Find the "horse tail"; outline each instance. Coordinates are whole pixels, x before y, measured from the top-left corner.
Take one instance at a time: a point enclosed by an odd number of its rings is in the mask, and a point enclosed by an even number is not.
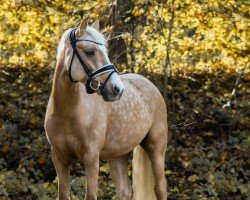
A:
[[[155,183],[151,166],[151,162],[147,154],[141,146],[139,145],[134,149],[133,154],[133,164],[132,162],[133,168],[133,200],[156,200],[156,197],[154,189]]]

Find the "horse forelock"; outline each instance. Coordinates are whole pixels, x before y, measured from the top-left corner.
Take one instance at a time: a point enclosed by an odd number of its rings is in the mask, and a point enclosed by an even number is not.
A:
[[[86,31],[93,39],[94,40],[101,43],[105,44],[106,47],[107,42],[105,38],[100,32],[93,28],[89,26],[88,26],[86,30]]]

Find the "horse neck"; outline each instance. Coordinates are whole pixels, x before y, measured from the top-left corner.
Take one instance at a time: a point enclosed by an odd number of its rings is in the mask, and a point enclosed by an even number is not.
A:
[[[66,114],[71,113],[74,108],[77,108],[77,104],[78,106],[80,102],[80,88],[78,83],[72,83],[69,78],[68,73],[64,64],[64,58],[60,58],[60,59],[57,63],[56,69],[55,70],[55,74],[53,82],[52,91],[52,97],[54,106],[53,106],[55,111],[59,111],[61,113],[59,114],[68,113]]]

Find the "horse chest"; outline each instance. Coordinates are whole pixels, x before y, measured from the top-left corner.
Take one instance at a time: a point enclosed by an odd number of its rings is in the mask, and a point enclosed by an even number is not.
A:
[[[76,143],[80,143],[86,141],[89,137],[94,138],[96,134],[96,130],[92,130],[92,124],[90,116],[85,118],[74,116],[75,117],[65,116],[50,116],[46,121],[45,129],[49,140],[52,145],[57,143],[63,141],[63,143],[74,143],[69,145],[74,145],[75,141],[79,141]],[[102,128],[97,128],[98,130]]]

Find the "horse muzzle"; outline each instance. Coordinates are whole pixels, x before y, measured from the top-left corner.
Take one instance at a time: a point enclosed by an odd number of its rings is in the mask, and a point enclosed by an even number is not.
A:
[[[118,74],[117,73],[113,73],[110,79],[111,85],[110,83],[108,88],[108,86],[103,87],[101,91],[101,95],[102,95],[104,101],[116,101],[120,99],[122,95],[124,90],[124,86]]]
[[[101,96],[102,96],[104,101],[108,102],[112,102],[115,101],[120,100],[120,99],[122,96],[124,90],[123,89],[118,92],[116,88],[115,90],[116,87],[114,87],[113,91],[111,91],[107,88],[105,87],[101,92]]]

